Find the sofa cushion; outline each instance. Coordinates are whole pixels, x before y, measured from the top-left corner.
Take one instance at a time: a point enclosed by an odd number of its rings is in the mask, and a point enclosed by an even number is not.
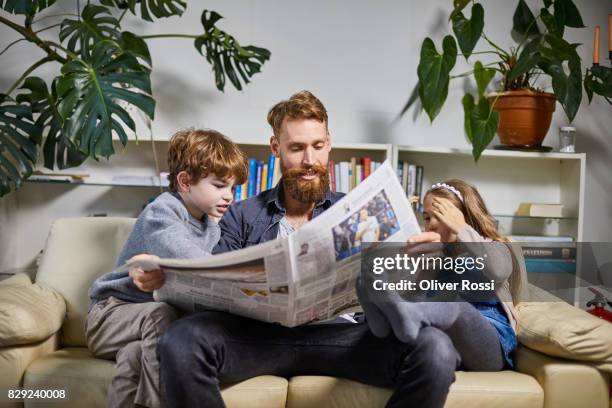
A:
[[[544,408],[577,407],[607,407],[610,396],[610,382],[608,374],[601,371],[591,365],[573,361],[551,357],[523,346],[519,346],[516,352],[516,367],[517,371],[534,377],[543,389],[546,397]]]
[[[98,359],[94,358],[86,348],[76,347],[62,349],[49,355],[40,357],[29,366],[24,377],[24,387],[36,389],[54,387],[58,389],[66,389],[69,395],[65,403],[52,405],[59,407],[83,408],[106,407],[106,393],[115,372],[115,365],[113,361]],[[222,385],[222,395],[227,407],[281,408],[285,407],[287,395],[287,379],[273,376],[260,376],[235,384]]]
[[[65,303],[63,297],[53,289],[45,286],[33,284],[26,275],[19,274],[0,283],[0,347],[21,345],[41,341],[48,338],[60,328],[65,316]]]
[[[490,373],[464,372],[460,371],[456,373],[456,380],[451,386],[449,395],[444,408],[455,407],[461,408],[468,407],[509,407],[539,408],[543,407],[544,395],[542,389],[533,377],[512,371],[506,371]],[[289,381],[287,408],[305,408],[380,407],[384,407],[391,395],[391,389],[377,387],[363,384],[349,380],[322,376],[296,376]]]
[[[30,363],[39,357],[53,352],[56,350],[59,338],[58,334],[56,334],[42,341],[24,345],[12,346],[0,348],[0,390],[11,388],[20,387],[22,383],[22,379],[25,372]],[[0,406],[5,406],[0,403]]]
[[[88,290],[97,277],[112,270],[120,251],[133,227],[135,220],[130,218],[96,217],[59,219],[51,227],[36,278],[36,283],[43,283],[57,290],[65,298],[67,311],[63,327],[63,344],[67,346],[86,346],[85,323],[89,305]]]
[[[519,318],[518,339],[523,345],[549,355],[573,360],[593,363],[602,369],[612,372],[612,324],[606,320],[600,319],[580,309],[563,302],[547,301],[520,302],[516,307]]]

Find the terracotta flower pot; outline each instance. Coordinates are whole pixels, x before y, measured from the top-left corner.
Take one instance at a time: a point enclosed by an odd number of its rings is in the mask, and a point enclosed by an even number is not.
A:
[[[554,94],[527,90],[519,90],[517,91],[507,91],[488,95],[489,103],[495,102],[493,109],[500,113],[500,121],[498,129],[498,135],[502,144],[511,147],[540,147],[548,131],[551,123],[552,115],[555,109],[556,101]]]

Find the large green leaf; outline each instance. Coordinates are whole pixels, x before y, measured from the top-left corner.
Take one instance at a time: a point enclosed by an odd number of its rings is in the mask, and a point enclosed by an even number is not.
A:
[[[585,27],[582,19],[580,13],[575,5],[572,0],[554,0],[554,16],[557,22],[558,26],[566,26],[576,28],[580,28]]]
[[[513,30],[518,33],[524,36],[535,35],[539,34],[539,29],[538,29],[535,17],[524,0],[519,0],[517,7],[513,16]]]
[[[33,15],[42,10],[54,4],[57,0],[0,0],[0,8],[2,8],[8,12],[15,14]]]
[[[542,41],[542,36],[536,36],[527,42],[522,51],[516,63],[508,74],[507,81],[512,82],[524,74],[536,67],[540,59],[540,48]]]
[[[470,0],[453,0],[453,10],[449,17],[449,21],[453,21],[451,20],[459,13],[469,4]]]
[[[552,33],[547,33],[544,38],[547,46],[541,46],[540,49],[541,58],[537,65],[547,74],[551,76],[553,89],[556,98],[561,104],[564,109],[569,120],[572,121],[577,113],[582,97],[582,80],[581,61],[577,51],[578,44],[570,44],[562,38]]]
[[[612,98],[612,68],[599,65],[593,65],[587,72],[587,74],[584,80],[584,87],[590,102],[594,93],[598,94],[606,98]]]
[[[561,104],[570,122],[575,118],[582,99],[582,83],[581,64],[579,58],[573,57],[568,62],[569,74],[566,74],[563,61],[546,58],[542,59],[538,65],[546,73],[551,76],[553,90],[556,98]]]
[[[123,31],[118,41],[118,43],[123,50],[131,53],[137,57],[142,59],[147,62],[149,66],[153,65],[150,53],[147,45],[145,41],[139,36],[128,31]]]
[[[474,75],[477,83],[478,93],[479,98],[482,98],[487,87],[490,82],[495,75],[495,70],[490,68],[485,68],[481,62],[482,61],[476,61],[474,68]]]
[[[242,81],[245,85],[250,82],[250,78],[261,70],[261,66],[270,58],[270,52],[266,49],[253,46],[241,46],[235,38],[215,26],[216,22],[223,17],[214,11],[204,10],[201,16],[201,21],[205,32],[195,39],[194,45],[212,66],[215,76],[216,87],[220,90],[224,90],[226,76],[237,90],[242,90]]]
[[[37,157],[37,146],[41,137],[40,129],[34,124],[31,107],[26,104],[19,104],[6,95],[0,93],[0,197],[20,187],[23,180],[31,174]]]
[[[541,9],[540,17],[542,21],[546,27],[548,31],[560,37],[562,37],[564,33],[565,26],[561,25],[560,27],[557,23],[557,21],[555,18],[545,7]]]
[[[46,84],[41,78],[35,77],[28,77],[21,88],[30,92],[19,94],[16,98],[18,102],[28,102],[34,114],[37,114],[35,125],[43,132],[47,130],[43,148],[44,166],[53,170],[55,165],[61,169],[78,166],[87,158],[64,134],[63,129],[64,121],[58,110],[58,101],[56,89],[54,81],[49,92]]]
[[[487,98],[480,98],[477,105],[471,94],[466,94],[462,101],[464,109],[464,127],[468,137],[473,147],[472,151],[475,161],[478,161],[483,151],[488,145],[494,137],[499,125],[499,113],[492,110]]]
[[[453,31],[458,41],[459,46],[467,61],[481,36],[484,26],[484,10],[481,4],[476,3],[472,8],[471,18],[468,20],[461,11],[455,15],[452,20]]]
[[[555,59],[562,60],[569,60],[572,58],[580,58],[577,52],[577,48],[580,44],[571,44],[569,43],[561,37],[554,34],[550,33],[545,35],[544,39],[549,46],[548,48],[541,48],[540,51],[544,56]]]
[[[67,41],[66,45],[69,50],[75,53],[79,53],[84,59],[91,55],[92,50],[97,43],[105,39],[119,39],[120,33],[118,30],[118,21],[113,17],[108,8],[96,5],[86,5],[81,14],[81,19],[66,19],[62,22],[59,37],[62,42]]]
[[[65,120],[64,133],[82,152],[95,159],[101,156],[107,157],[114,153],[112,145],[112,131],[116,132],[123,144],[127,144],[127,137],[123,125],[135,132],[135,123],[123,105],[130,104],[142,110],[149,118],[153,119],[155,102],[151,96],[150,71],[145,67],[139,64],[135,56],[127,52],[123,52],[117,44],[107,39],[96,44],[89,60],[75,60],[67,62],[62,68],[62,74],[57,85],[57,92],[60,99],[59,112]]]
[[[432,40],[428,36],[423,42],[421,49],[420,60],[417,71],[419,80],[419,97],[422,103],[424,109],[432,122],[439,112],[447,97],[450,78],[450,73],[456,62],[457,52],[457,46],[453,37],[449,35],[443,39],[443,54],[438,53]]]
[[[100,3],[104,5],[111,6],[121,9],[129,9],[132,14],[136,15],[137,6],[140,6],[140,14],[143,19],[149,21],[153,21],[153,17],[160,18],[182,15],[186,7],[186,2],[181,0],[101,0]]]

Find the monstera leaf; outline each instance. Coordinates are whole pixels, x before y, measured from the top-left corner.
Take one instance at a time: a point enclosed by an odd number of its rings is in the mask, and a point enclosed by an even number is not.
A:
[[[100,3],[104,5],[111,6],[121,9],[129,9],[132,14],[136,15],[136,9],[139,4],[140,8],[140,14],[143,19],[149,21],[153,21],[152,15],[157,18],[163,18],[182,14],[186,7],[186,2],[179,0],[101,0]]]
[[[41,134],[40,130],[33,121],[31,108],[27,105],[17,103],[6,95],[0,93],[0,196],[5,194],[19,187],[24,179],[31,175],[37,156],[37,145],[40,141]]]
[[[32,15],[50,6],[56,2],[56,0],[0,0],[0,7],[9,12],[15,14],[21,14]]]
[[[118,29],[119,24],[106,7],[94,5],[86,5],[81,14],[80,19],[66,19],[62,22],[59,36],[61,41],[66,43],[67,48],[74,53],[80,53],[83,58],[87,58],[91,53],[91,51],[97,42],[106,39],[117,39],[121,35]]]
[[[124,52],[114,41],[104,40],[95,45],[90,60],[71,60],[62,67],[62,74],[57,83],[57,93],[60,100],[59,107],[60,114],[65,120],[63,131],[65,136],[85,154],[95,159],[101,156],[107,157],[114,153],[112,142],[112,132],[115,131],[124,145],[128,142],[123,125],[135,132],[135,123],[124,107],[126,103],[135,106],[144,112],[152,120],[154,115],[155,102],[151,96],[150,70],[139,64],[135,56],[128,52]]]
[[[61,169],[80,165],[87,157],[87,156],[78,150],[64,134],[63,129],[64,121],[58,110],[58,99],[56,89],[56,81],[52,82],[51,89],[49,92],[46,84],[41,78],[35,77],[30,77],[25,80],[21,89],[25,89],[30,92],[19,94],[16,98],[18,102],[27,102],[30,106],[33,113],[38,114],[34,125],[44,133],[47,130],[43,148],[44,166],[50,169],[54,169],[54,165]]]
[[[432,122],[439,112],[447,97],[450,78],[450,72],[455,65],[457,54],[457,46],[453,37],[449,35],[443,39],[443,54],[438,53],[433,42],[430,38],[426,38],[422,43],[420,62],[417,69],[419,81],[419,97],[422,103],[424,109]]]
[[[139,36],[128,31],[123,31],[118,41],[118,43],[123,50],[131,53],[135,56],[143,60],[150,66],[152,66],[152,61],[150,53],[147,45],[145,41]]]
[[[215,76],[216,87],[223,92],[225,84],[226,75],[237,90],[242,90],[242,82],[247,85],[253,75],[261,71],[261,67],[270,57],[270,52],[266,49],[253,46],[241,46],[235,38],[215,26],[215,23],[223,17],[214,11],[203,10],[201,21],[205,32],[196,38],[194,44],[196,48],[212,66]]]

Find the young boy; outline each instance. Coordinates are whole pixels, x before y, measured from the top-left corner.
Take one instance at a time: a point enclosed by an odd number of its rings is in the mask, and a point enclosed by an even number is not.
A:
[[[233,199],[233,186],[245,182],[248,172],[246,157],[235,144],[216,131],[189,129],[175,133],[169,142],[168,157],[170,191],[160,195],[142,211],[117,261],[116,269],[133,257],[194,258],[208,256],[220,238],[219,226],[209,217],[222,217]],[[144,406],[152,408],[160,407],[158,341],[171,322],[177,318],[175,310],[167,304],[154,301],[152,292],[164,284],[164,276],[160,270],[145,271],[136,268],[124,273],[117,269],[98,278],[89,291],[91,302],[86,328],[88,347],[96,357],[116,360],[116,373],[108,392],[108,407]]]

